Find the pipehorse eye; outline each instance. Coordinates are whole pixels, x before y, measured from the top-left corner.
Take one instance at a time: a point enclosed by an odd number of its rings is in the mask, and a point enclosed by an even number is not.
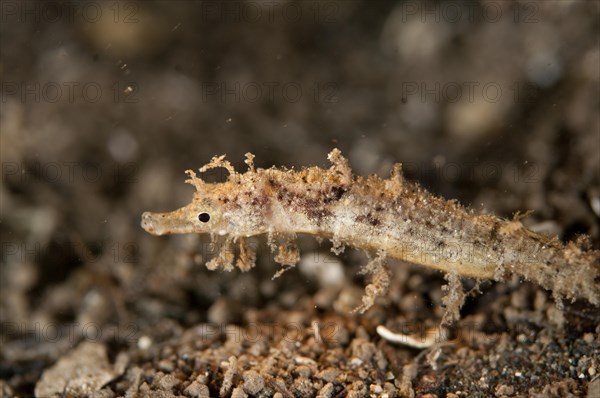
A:
[[[199,221],[200,221],[204,223],[208,222],[210,220],[210,216],[209,214],[204,212],[205,213],[200,213],[198,216]]]

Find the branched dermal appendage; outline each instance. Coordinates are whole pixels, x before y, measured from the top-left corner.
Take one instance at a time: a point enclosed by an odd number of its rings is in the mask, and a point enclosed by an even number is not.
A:
[[[344,185],[348,185],[352,183],[353,179],[352,171],[346,158],[342,156],[340,149],[335,148],[328,154],[327,158],[332,164],[331,170],[332,170],[341,177],[341,181]]]
[[[200,172],[205,172],[211,169],[218,168],[225,168],[229,172],[230,176],[235,176],[237,173],[234,168],[228,160],[225,160],[225,155],[218,156],[214,156],[209,163],[206,164],[199,169]]]
[[[248,165],[249,169],[250,172],[254,173],[256,170],[255,171],[254,161],[255,155],[249,152],[245,154],[245,158],[246,158],[244,162]]]
[[[255,267],[256,263],[256,254],[254,248],[249,245],[246,239],[242,237],[243,238],[239,238],[239,256],[236,265],[242,272],[246,272]]]
[[[225,155],[213,157],[210,162],[199,168],[199,172],[203,173],[209,170],[217,168],[225,168],[229,174],[230,179],[238,174],[234,168],[228,160],[225,160]],[[189,169],[184,172],[191,178],[185,180],[185,182],[190,184],[194,186],[197,192],[203,191],[206,186],[206,182],[196,175],[195,171]],[[254,168],[252,160],[255,155],[247,154],[247,162],[254,172]]]
[[[211,270],[222,269],[226,271],[232,271],[234,267],[233,264],[234,260],[233,241],[230,237],[227,237],[219,249],[219,254],[208,262],[206,264],[207,269]]]
[[[331,240],[331,244],[332,244],[330,251],[336,255],[340,255],[341,254],[345,251],[345,247],[344,243],[339,240],[338,238],[334,236]]]
[[[189,169],[184,172],[191,178],[185,180],[185,182],[194,186],[198,192],[201,191],[205,183],[202,179],[198,177],[196,173],[192,170]]]
[[[402,170],[402,166],[400,163],[396,163],[393,167],[389,179],[385,180],[386,189],[393,192],[401,192],[404,182]]]
[[[277,252],[274,257],[274,261],[282,265],[283,268],[276,272],[272,279],[275,279],[282,275],[284,272],[294,267],[300,260],[300,253],[297,245],[295,241],[295,236],[286,236],[283,242],[279,244],[277,248]]]
[[[362,314],[374,305],[376,298],[386,294],[390,284],[390,273],[385,263],[385,253],[379,252],[374,259],[370,261],[361,269],[361,273],[372,275],[371,282],[365,287],[365,293],[362,298],[362,304],[351,312],[355,313],[358,312]]]
[[[460,276],[456,273],[447,273],[444,278],[448,281],[448,285],[443,285],[442,290],[446,292],[442,300],[445,309],[441,324],[443,325],[449,325],[460,319],[460,310],[464,304],[466,295],[464,291]]]

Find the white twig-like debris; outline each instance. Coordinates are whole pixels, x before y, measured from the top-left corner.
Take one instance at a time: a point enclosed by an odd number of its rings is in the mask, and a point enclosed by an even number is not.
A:
[[[422,349],[429,348],[438,343],[445,341],[445,333],[437,334],[436,329],[432,329],[427,332],[424,337],[419,337],[398,333],[394,333],[384,326],[380,325],[376,329],[379,336],[392,343],[405,345],[413,348]]]

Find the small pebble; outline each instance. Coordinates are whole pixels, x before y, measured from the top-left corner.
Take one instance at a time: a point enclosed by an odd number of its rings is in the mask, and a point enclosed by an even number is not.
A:
[[[247,398],[248,396],[248,394],[240,387],[235,387],[231,395],[231,398]]]
[[[244,378],[243,388],[247,393],[253,395],[257,395],[264,388],[265,384],[263,377],[255,371],[251,370],[243,373],[243,380]]]
[[[165,391],[172,391],[174,387],[178,385],[180,382],[173,375],[169,374],[167,374],[162,377],[158,383],[158,387],[162,390]]]
[[[300,378],[295,379],[292,386],[291,391],[295,396],[300,397],[310,397],[314,396],[316,392],[310,380],[302,377],[298,377]]]
[[[152,339],[148,336],[142,336],[138,341],[137,345],[141,350],[145,350],[149,348],[152,344]]]
[[[299,365],[294,371],[295,373],[301,377],[310,378],[311,374],[312,376],[312,372],[311,370],[308,366],[304,365]]]
[[[383,390],[383,389],[380,385],[372,384],[369,387],[371,393],[374,394],[381,394]]]
[[[175,365],[173,362],[173,361],[168,360],[164,359],[166,360],[161,360],[158,365],[158,368],[163,371],[169,373],[173,372]]]
[[[339,374],[340,372],[339,370],[332,367],[329,367],[325,369],[318,373],[316,377],[325,381],[329,383],[333,382]]]
[[[210,394],[208,386],[207,386],[196,381],[193,381],[184,391],[185,395],[192,398],[209,398]]]
[[[505,385],[501,384],[496,387],[495,392],[495,396],[499,397],[502,396],[509,396],[513,394],[514,392],[514,387],[512,386]]]
[[[334,386],[332,383],[328,383],[320,389],[318,393],[317,398],[330,398],[334,396],[335,390]]]

